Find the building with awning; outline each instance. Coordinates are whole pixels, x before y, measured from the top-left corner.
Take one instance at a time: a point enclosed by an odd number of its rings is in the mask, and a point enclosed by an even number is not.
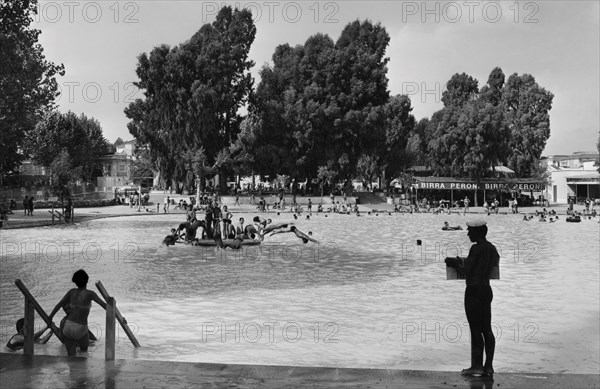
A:
[[[585,197],[585,198],[596,199],[600,199],[600,172],[595,174],[590,174],[572,177],[567,177],[566,181],[568,186],[572,191],[578,199]]]
[[[523,192],[529,193],[534,192],[541,192],[545,190],[545,184],[535,179],[501,178],[488,178],[482,179],[478,182],[469,179],[431,176],[429,177],[416,177],[411,192],[418,198],[424,196],[432,190],[435,197],[443,196],[447,195],[452,203],[455,199],[455,195],[461,194],[460,200],[464,198],[464,191],[469,191],[466,195],[470,198],[471,204],[474,204],[474,197],[478,196],[479,200],[478,203],[481,203],[489,198],[490,200],[497,196],[502,205],[507,200],[514,195],[518,195]],[[439,194],[434,191],[448,191]]]
[[[547,170],[550,174],[550,184],[547,188],[545,195],[552,203],[568,203],[569,198],[575,198],[577,202],[583,202],[587,197],[600,203],[600,174],[598,170],[597,162],[600,156],[598,153],[588,152],[579,152],[568,155],[555,155],[544,158],[547,164]]]

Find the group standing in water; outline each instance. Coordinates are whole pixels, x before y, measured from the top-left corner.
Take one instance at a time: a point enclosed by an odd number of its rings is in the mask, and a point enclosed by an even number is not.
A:
[[[272,219],[265,219],[260,216],[255,216],[251,223],[246,224],[245,218],[240,217],[237,223],[233,223],[233,215],[224,204],[221,208],[215,200],[214,202],[206,207],[204,219],[198,220],[193,206],[189,205],[186,211],[186,221],[179,224],[178,229],[172,228],[171,233],[164,238],[162,244],[168,246],[180,242],[198,246],[204,240],[213,240],[218,248],[225,248],[240,249],[245,240],[262,242],[267,234],[271,235],[289,232],[293,233],[305,243],[311,242],[318,243],[318,241],[306,234],[301,231],[292,223],[272,223]]]

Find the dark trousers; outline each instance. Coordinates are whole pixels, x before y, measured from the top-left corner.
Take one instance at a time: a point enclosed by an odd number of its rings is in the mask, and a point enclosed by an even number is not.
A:
[[[485,366],[492,366],[493,355],[495,350],[495,338],[491,326],[491,303],[493,299],[493,293],[490,285],[468,285],[465,292],[464,304],[471,335],[471,367],[479,367],[483,366],[483,354],[485,349],[486,359]]]

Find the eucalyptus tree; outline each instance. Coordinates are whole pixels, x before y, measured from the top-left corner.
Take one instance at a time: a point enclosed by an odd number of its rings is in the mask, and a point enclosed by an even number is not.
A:
[[[335,171],[340,178],[347,179],[356,173],[357,161],[363,153],[376,153],[385,141],[385,117],[383,108],[389,98],[385,50],[389,42],[389,35],[381,25],[358,20],[347,25],[336,42],[326,35],[319,34],[309,37],[305,43],[294,47],[284,44],[277,47],[273,55],[273,65],[264,66],[260,74],[262,79],[256,90],[255,113],[261,120],[260,143],[272,148],[272,164],[276,164],[281,172],[297,178],[306,178],[309,182],[316,177],[320,167],[326,166],[329,171]]]
[[[510,151],[508,158],[508,166],[515,171],[518,177],[529,177],[535,170],[550,134],[550,123],[549,112],[552,106],[553,94],[537,84],[533,76],[528,74],[519,75],[515,73],[509,77],[503,89],[502,98],[506,113],[506,122],[510,129],[509,145]]]
[[[131,120],[127,127],[131,134],[151,148],[152,156],[163,176],[168,179],[183,180],[187,175],[185,155],[189,152],[198,152],[203,148],[208,165],[214,166],[218,156],[234,142],[238,135],[241,118],[238,112],[247,102],[253,83],[249,70],[255,64],[247,58],[256,33],[251,13],[246,9],[239,10],[226,6],[219,11],[214,22],[204,25],[187,41],[172,48],[166,45],[157,46],[149,54],[143,53],[138,58],[137,73],[139,80],[135,84],[144,91],[144,99],[139,99],[130,104],[124,111]]]
[[[410,136],[415,127],[415,118],[411,113],[412,109],[410,97],[403,95],[398,95],[393,97],[383,106],[384,126],[385,136],[384,141],[380,146],[379,152],[381,164],[381,170],[385,179],[385,187],[388,187],[390,182],[397,177],[409,167],[415,159],[407,148]]]

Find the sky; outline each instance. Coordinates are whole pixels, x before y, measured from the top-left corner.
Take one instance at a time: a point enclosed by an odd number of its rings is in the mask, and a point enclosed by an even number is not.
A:
[[[41,30],[40,40],[47,59],[65,65],[66,75],[57,79],[62,92],[57,109],[96,118],[101,124],[105,138],[112,143],[119,137],[125,140],[133,139],[127,128],[128,120],[123,111],[130,102],[144,95],[132,83],[138,80],[135,71],[138,56],[162,44],[174,46],[186,41],[204,24],[213,22],[220,6],[227,5],[252,10],[257,31],[249,56],[256,64],[251,71],[257,86],[260,81],[258,70],[270,62],[276,46],[287,43],[291,45],[304,44],[309,37],[318,33],[328,34],[335,42],[348,22],[367,19],[386,28],[391,40],[387,49],[390,95],[407,94],[411,98],[414,116],[419,120],[442,108],[441,95],[448,80],[456,73],[466,73],[477,79],[482,88],[493,68],[500,67],[508,78],[512,74],[532,74],[540,86],[555,94],[550,115],[551,136],[542,155],[568,154],[580,151],[595,151],[600,131],[600,1],[330,1],[155,1],[79,1],[40,1],[34,27]]]

